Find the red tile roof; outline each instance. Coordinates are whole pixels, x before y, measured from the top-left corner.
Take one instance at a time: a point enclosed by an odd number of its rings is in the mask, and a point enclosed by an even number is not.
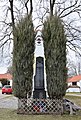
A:
[[[72,77],[67,79],[68,84],[70,82],[77,82],[81,80],[81,75],[76,75],[78,76],[74,76]],[[11,80],[12,79],[12,75],[10,73],[6,73],[4,74],[0,74],[0,79],[6,79]]]
[[[72,77],[67,79],[67,82],[77,82],[81,80],[81,75],[76,75],[78,76],[74,76]]]
[[[6,79],[11,80],[12,79],[12,75],[10,73],[6,73],[4,74],[0,74],[0,79]]]

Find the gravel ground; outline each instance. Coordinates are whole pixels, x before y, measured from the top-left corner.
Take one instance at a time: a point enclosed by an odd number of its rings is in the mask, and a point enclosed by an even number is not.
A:
[[[16,98],[12,96],[13,97],[8,97],[7,99],[7,97],[3,99],[0,100],[0,108],[10,108],[17,109],[17,102],[18,104],[17,98]]]
[[[8,108],[17,109],[18,108],[17,104],[18,106],[18,99],[12,95],[8,95],[4,94],[1,93],[1,89],[0,92],[0,108]]]

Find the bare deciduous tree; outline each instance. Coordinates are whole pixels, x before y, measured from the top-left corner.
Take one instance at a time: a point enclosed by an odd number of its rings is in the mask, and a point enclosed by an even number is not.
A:
[[[5,6],[3,6],[5,10],[5,15],[4,19],[0,21],[3,26],[1,30],[0,39],[0,47],[3,47],[6,43],[10,41],[11,43],[12,37],[12,28],[11,28],[19,18],[27,13],[27,14],[30,13],[30,15],[33,11],[35,13],[33,19],[34,17],[34,21],[39,19],[40,21],[38,25],[36,21],[36,28],[37,28],[42,25],[43,25],[44,20],[49,14],[49,12],[51,16],[52,15],[57,11],[58,17],[59,15],[62,20],[63,18],[64,23],[63,23],[64,25],[67,37],[67,48],[69,48],[75,52],[78,52],[81,56],[81,51],[80,53],[81,47],[80,48],[81,40],[81,29],[80,31],[81,25],[81,0],[38,0],[21,0],[15,1],[17,0],[7,0]],[[11,15],[11,21],[10,18],[10,13]]]

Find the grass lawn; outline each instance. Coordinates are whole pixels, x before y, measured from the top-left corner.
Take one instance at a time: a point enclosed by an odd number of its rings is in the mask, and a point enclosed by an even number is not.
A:
[[[76,104],[77,105],[81,107],[81,96],[72,96],[67,94],[65,97],[66,98],[70,100]]]
[[[0,120],[81,120],[81,116],[75,115],[77,116],[73,115],[74,116],[66,115],[61,116],[59,115],[22,115],[16,114],[16,111],[15,110],[7,109],[0,109]]]
[[[0,120],[81,120],[81,114],[77,115],[61,115],[63,116],[59,115],[20,115],[16,113],[16,110],[10,109],[2,109],[1,107],[0,112]],[[65,98],[69,99],[74,102],[78,105],[81,106],[81,97],[78,97],[66,95]]]
[[[76,94],[81,95],[81,92],[68,92],[65,94]]]

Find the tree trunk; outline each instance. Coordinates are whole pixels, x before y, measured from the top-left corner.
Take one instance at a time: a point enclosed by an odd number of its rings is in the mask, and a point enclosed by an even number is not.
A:
[[[14,30],[15,21],[14,23],[14,19],[13,6],[13,0],[9,0],[10,4],[10,8],[11,14],[12,26]]]
[[[30,0],[30,14],[32,14],[33,8],[32,0]]]
[[[50,0],[50,16],[53,16],[53,9],[55,2],[55,0]]]

